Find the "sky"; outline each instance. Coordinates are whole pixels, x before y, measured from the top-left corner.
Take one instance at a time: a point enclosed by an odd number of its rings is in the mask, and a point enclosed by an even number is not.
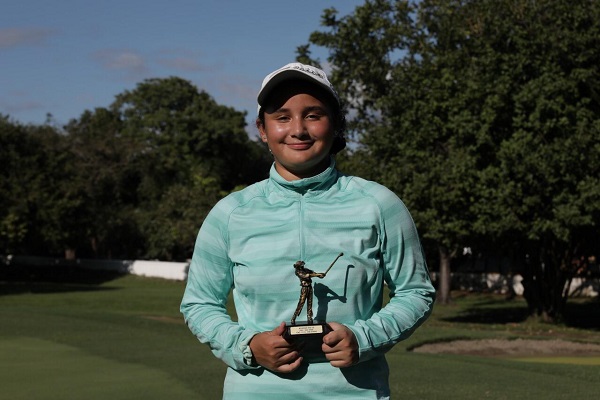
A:
[[[22,124],[44,124],[48,113],[52,115],[54,124],[61,126],[73,119],[79,118],[84,111],[109,106],[117,95],[127,90],[132,90],[145,79],[176,76],[187,80],[208,93],[220,104],[248,112],[247,120],[250,125],[256,115],[256,95],[265,76],[272,71],[295,60],[297,46],[308,43],[310,32],[325,29],[319,25],[324,8],[335,7],[341,16],[351,13],[364,0],[255,0],[39,0],[0,0],[0,113]],[[325,62],[326,50],[312,47],[313,53]]]

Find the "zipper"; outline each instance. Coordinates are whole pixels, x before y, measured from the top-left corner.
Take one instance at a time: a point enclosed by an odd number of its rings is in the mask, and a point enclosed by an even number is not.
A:
[[[305,250],[304,227],[304,215],[305,201],[304,194],[301,194],[299,204],[299,236],[300,252],[300,256],[299,260],[305,261]]]

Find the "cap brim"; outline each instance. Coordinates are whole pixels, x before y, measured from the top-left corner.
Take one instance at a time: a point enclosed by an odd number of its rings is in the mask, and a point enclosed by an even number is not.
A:
[[[271,78],[267,83],[261,90],[257,97],[257,101],[260,107],[263,105],[268,96],[274,88],[283,82],[288,80],[297,79],[306,81],[314,84],[325,89],[328,93],[332,91],[330,87],[325,85],[319,81],[308,75],[300,71],[294,70],[287,70],[279,73]]]

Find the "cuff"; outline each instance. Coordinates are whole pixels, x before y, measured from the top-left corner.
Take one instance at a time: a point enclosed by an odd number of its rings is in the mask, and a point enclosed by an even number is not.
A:
[[[249,344],[252,339],[256,334],[257,333],[255,333],[251,335],[241,343],[240,344],[240,349],[242,353],[244,363],[249,367],[257,368],[261,366],[256,362],[250,347]]]

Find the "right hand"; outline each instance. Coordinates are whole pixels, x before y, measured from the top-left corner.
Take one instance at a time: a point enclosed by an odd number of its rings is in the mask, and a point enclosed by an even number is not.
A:
[[[280,373],[290,373],[297,369],[300,365],[303,359],[295,346],[287,342],[282,336],[285,330],[285,324],[283,321],[280,325],[271,331],[262,332],[254,336],[249,343],[250,348],[257,363],[262,366],[272,371]]]

